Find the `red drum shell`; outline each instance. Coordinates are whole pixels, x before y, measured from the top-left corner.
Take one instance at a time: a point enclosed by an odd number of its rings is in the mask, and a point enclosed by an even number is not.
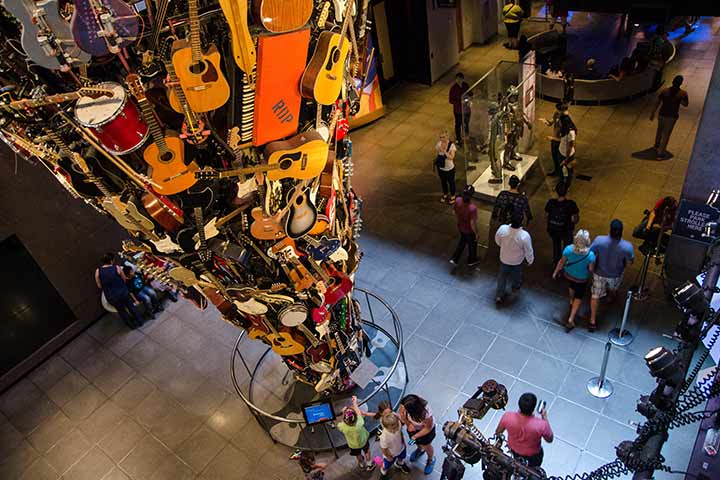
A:
[[[126,102],[123,108],[114,118],[104,125],[97,127],[90,127],[96,134],[101,143],[107,148],[110,153],[121,155],[135,151],[143,144],[148,136],[148,126],[143,122],[135,105],[130,102]]]

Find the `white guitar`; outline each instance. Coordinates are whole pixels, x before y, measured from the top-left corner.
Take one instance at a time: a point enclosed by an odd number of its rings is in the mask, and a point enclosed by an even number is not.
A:
[[[333,0],[335,14],[335,18],[337,23],[343,22],[346,12],[350,9],[351,16],[355,17],[357,13],[356,0]]]

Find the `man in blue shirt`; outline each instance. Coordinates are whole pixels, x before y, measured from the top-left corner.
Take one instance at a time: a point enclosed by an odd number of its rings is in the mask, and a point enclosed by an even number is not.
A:
[[[607,296],[609,302],[613,301],[623,279],[623,274],[626,266],[634,262],[634,249],[631,243],[622,239],[623,225],[619,219],[613,219],[610,225],[610,235],[603,235],[596,237],[591,246],[591,250],[596,254],[596,264],[593,276],[590,325],[596,325],[596,315],[600,298]]]

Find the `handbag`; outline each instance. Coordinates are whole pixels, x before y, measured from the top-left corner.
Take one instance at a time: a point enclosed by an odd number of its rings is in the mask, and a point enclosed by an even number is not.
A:
[[[445,165],[446,156],[442,155],[437,155],[437,156],[434,162],[434,166],[439,170],[443,168]]]

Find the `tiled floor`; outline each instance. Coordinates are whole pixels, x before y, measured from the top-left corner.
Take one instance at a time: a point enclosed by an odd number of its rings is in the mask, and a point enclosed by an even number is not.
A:
[[[412,390],[429,399],[438,425],[454,417],[456,408],[485,380],[492,377],[509,387],[511,409],[522,392],[533,391],[550,405],[549,417],[558,439],[546,448],[545,468],[550,475],[586,471],[613,458],[616,443],[635,436],[627,421],[641,419],[634,411],[634,400],[654,386],[641,357],[652,345],[673,345],[661,335],[672,330],[677,315],[663,298],[661,284],[652,276],[653,298],[632,307],[631,326],[637,338],[627,349],[613,349],[608,372],[616,393],[603,401],[587,395],[584,384],[598,371],[607,331],[620,319],[622,303],[602,308],[601,328],[593,335],[580,328],[568,335],[556,324],[568,307],[561,286],[549,280],[549,244],[539,218],[530,228],[538,254],[536,264],[527,270],[526,285],[520,297],[499,309],[491,302],[498,252],[491,248],[478,272],[452,271],[446,260],[455,243],[455,227],[449,208],[438,202],[437,180],[431,172],[432,150],[437,132],[452,122],[446,95],[452,72],[435,86],[406,85],[386,94],[389,112],[385,118],[355,133],[356,163],[355,187],[365,198],[365,228],[360,243],[366,253],[357,278],[358,284],[383,296],[398,312],[405,330],[405,349]],[[138,331],[128,331],[113,317],[104,318],[0,398],[0,479],[186,479],[300,479],[299,467],[287,461],[288,451],[270,442],[232,389],[228,372],[229,355],[238,331],[221,321],[214,310],[201,313],[181,301]],[[672,161],[646,163],[630,157],[632,152],[651,145],[654,127],[646,120],[652,97],[613,107],[572,107],[578,130],[579,171],[593,177],[590,182],[577,181],[571,193],[581,207],[581,224],[595,234],[603,233],[610,218],[617,216],[630,226],[640,218],[640,212],[662,193],[678,193],[691,149],[704,94],[718,49],[717,22],[704,21],[706,36],[700,43],[680,43],[680,58],[672,65],[670,74],[683,72],[690,95],[690,107],[684,111],[671,140]],[[459,68],[473,81],[499,60],[515,57],[496,43],[464,52]],[[543,174],[550,164],[547,146],[541,139],[536,145],[542,165],[525,186],[538,217],[552,187]],[[685,467],[696,428],[675,429],[663,453],[669,465],[680,471]],[[362,478],[352,470],[354,460],[346,455],[329,465],[327,478]],[[493,412],[477,424],[486,432],[493,430],[500,415]],[[466,478],[481,478],[478,466],[467,471]],[[552,106],[539,102],[539,115],[550,113]],[[487,224],[488,205],[482,205],[481,223]],[[628,274],[625,284],[632,284],[634,272]],[[424,477],[417,467],[412,477]],[[440,478],[438,467],[430,478]],[[541,127],[537,139],[547,134]]]

